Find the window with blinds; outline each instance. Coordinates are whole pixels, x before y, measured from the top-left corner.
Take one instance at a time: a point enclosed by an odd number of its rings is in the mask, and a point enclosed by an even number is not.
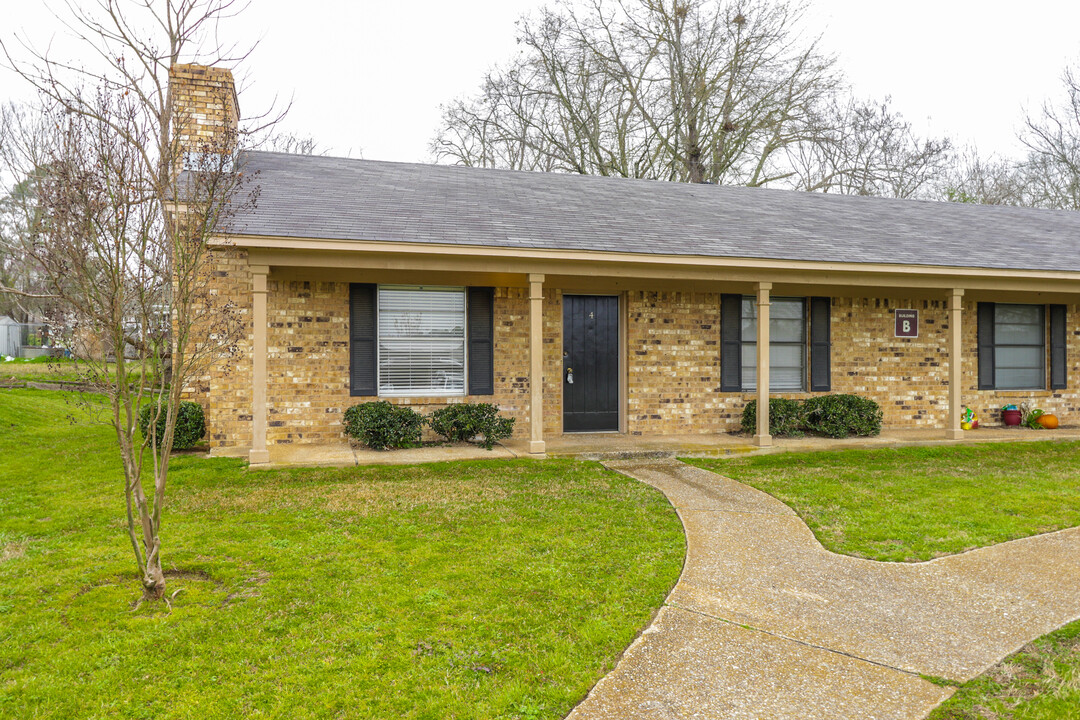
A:
[[[998,304],[994,304],[994,333],[995,349],[994,386],[999,389],[1042,389],[1046,386],[1045,308],[1041,305]]]
[[[378,386],[379,396],[465,395],[466,337],[466,294],[464,288],[413,286],[378,286]]]
[[[805,301],[801,298],[771,298],[770,303],[770,383],[770,391],[803,391],[805,387],[807,347]],[[742,302],[741,325],[742,351],[741,359],[742,375],[742,387],[744,391],[755,391],[757,387],[757,349],[756,345],[757,307],[755,297],[744,297]]]

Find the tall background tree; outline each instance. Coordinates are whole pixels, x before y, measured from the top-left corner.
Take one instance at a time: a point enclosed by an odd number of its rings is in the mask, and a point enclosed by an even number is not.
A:
[[[65,343],[79,360],[85,382],[107,397],[108,419],[115,429],[123,471],[129,535],[145,599],[165,598],[166,581],[162,566],[162,517],[176,418],[184,386],[212,362],[231,352],[241,328],[234,308],[217,300],[208,288],[208,239],[226,231],[230,209],[254,199],[234,161],[246,135],[233,129],[214,139],[191,144],[192,119],[179,113],[170,84],[170,68],[182,62],[226,66],[246,54],[217,43],[216,24],[244,8],[234,0],[98,0],[94,3],[69,3],[61,20],[78,40],[85,63],[56,58],[23,37],[16,47],[8,40],[2,45],[8,64],[38,91],[38,104],[29,111],[46,122],[19,124],[3,138],[9,175],[35,181],[22,206],[18,239],[52,304],[50,324],[65,335]],[[163,417],[163,432],[139,433],[140,412],[149,407],[151,428]]]
[[[886,102],[857,102],[851,98],[834,59],[803,33],[801,5],[759,0],[563,0],[519,22],[521,54],[486,76],[477,96],[458,99],[443,108],[443,122],[430,148],[437,160],[468,165],[754,186],[772,185],[822,191],[912,196],[926,194],[951,149],[947,140],[922,140]]]

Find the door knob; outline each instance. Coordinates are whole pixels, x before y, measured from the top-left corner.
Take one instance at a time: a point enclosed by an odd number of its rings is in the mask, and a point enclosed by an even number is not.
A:
[[[566,384],[573,384],[574,380],[573,379],[573,368],[566,368]]]

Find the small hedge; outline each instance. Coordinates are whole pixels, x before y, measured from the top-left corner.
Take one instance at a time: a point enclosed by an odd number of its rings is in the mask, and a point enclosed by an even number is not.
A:
[[[365,403],[348,408],[344,414],[346,434],[377,450],[417,447],[421,444],[421,436],[425,418],[410,407],[394,405],[386,401],[378,401]]]
[[[802,404],[797,400],[791,400],[780,398],[774,398],[769,400],[769,418],[770,434],[779,437],[797,437],[802,435],[803,417]],[[757,407],[756,400],[752,400],[745,406],[741,420],[741,428],[744,433],[755,434],[757,430],[757,422],[756,413]]]
[[[808,397],[803,403],[806,431],[834,438],[843,438],[851,435],[860,436],[875,436],[880,434],[882,422],[882,411],[879,405],[871,399],[849,394]]]
[[[881,433],[882,412],[878,404],[873,400],[855,395],[841,394],[811,397],[801,401],[779,398],[769,400],[770,434],[777,437],[797,437],[806,432],[836,438],[852,436],[875,436]],[[741,420],[741,428],[744,433],[752,434],[756,432],[756,400],[752,400],[745,406]]]
[[[189,401],[182,401],[178,407],[172,445],[172,450],[182,450],[192,447],[205,436],[206,431],[204,413],[202,407],[197,403]],[[147,433],[150,428],[151,418],[157,407],[152,404],[147,404],[141,408],[139,416],[139,428],[144,438],[149,438]],[[157,421],[153,441],[159,443],[165,432],[166,418],[165,408],[161,408]]]
[[[356,439],[376,450],[420,447],[423,426],[428,423],[434,432],[452,442],[468,442],[480,437],[479,444],[489,451],[496,442],[511,436],[515,422],[514,418],[499,417],[497,406],[487,403],[457,403],[439,409],[425,417],[407,406],[394,405],[386,401],[374,401],[350,407],[344,413],[346,435]]]
[[[428,421],[433,431],[452,442],[467,442],[478,436],[481,437],[480,445],[489,451],[497,441],[510,437],[515,423],[515,418],[498,417],[498,409],[495,405],[487,403],[470,404],[466,403],[458,403],[435,410],[429,417]]]

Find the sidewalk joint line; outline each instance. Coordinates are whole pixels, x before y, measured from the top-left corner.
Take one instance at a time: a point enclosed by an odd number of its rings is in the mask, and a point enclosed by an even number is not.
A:
[[[899,668],[840,650],[834,649],[753,626],[740,623],[697,610],[668,602],[666,606],[728,624],[758,632],[805,646],[825,651],[899,672],[910,676],[921,677],[920,673]]]

